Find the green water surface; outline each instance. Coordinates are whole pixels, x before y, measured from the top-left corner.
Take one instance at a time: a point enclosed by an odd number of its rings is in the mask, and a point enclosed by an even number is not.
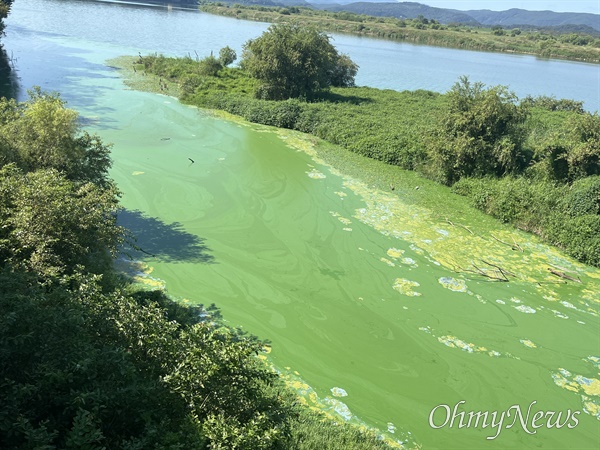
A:
[[[153,271],[144,278],[186,302],[217,303],[227,322],[273,342],[269,360],[305,392],[308,402],[345,418],[379,428],[400,441],[429,448],[596,448],[599,439],[598,382],[600,271],[575,263],[523,233],[514,232],[468,208],[462,199],[452,196],[445,188],[422,182],[418,200],[410,183],[391,192],[382,191],[325,163],[309,139],[290,133],[215,118],[165,96],[117,89],[105,95],[117,126],[102,132],[105,139],[114,143],[112,174],[123,193],[121,223],[133,229],[146,253],[137,255]],[[491,428],[430,428],[429,413],[438,404],[453,406],[462,399],[464,411],[504,411],[516,404],[525,411],[534,400],[533,411],[580,411],[576,428],[540,428],[533,436],[517,424],[492,440],[484,439],[497,433]],[[511,282],[496,282],[472,271],[502,277],[491,264],[505,269]],[[582,283],[568,282],[548,272],[549,267],[580,278]],[[522,251],[498,242],[517,242]]]
[[[82,115],[84,126],[114,145],[112,174],[123,193],[120,222],[133,230],[143,251],[132,255],[145,265],[141,281],[164,288],[181,301],[217,305],[228,323],[271,341],[270,362],[302,393],[306,402],[340,419],[376,428],[407,447],[474,449],[579,449],[600,447],[600,325],[598,317],[600,270],[576,263],[533,237],[504,226],[469,207],[466,200],[413,175],[321,145],[306,136],[222,119],[183,105],[169,96],[127,90],[117,70],[107,67],[105,60],[134,49],[45,35],[31,41],[29,29],[19,27],[12,45],[21,42],[19,79],[24,89],[36,84],[59,90]],[[497,430],[475,426],[431,428],[429,414],[440,403],[452,407],[462,400],[461,411],[507,411],[513,404],[537,412],[561,412],[563,424],[567,413],[579,412],[577,427],[525,429],[518,422],[491,441]],[[581,281],[568,281],[549,272],[549,268]],[[509,282],[493,281],[506,276]]]

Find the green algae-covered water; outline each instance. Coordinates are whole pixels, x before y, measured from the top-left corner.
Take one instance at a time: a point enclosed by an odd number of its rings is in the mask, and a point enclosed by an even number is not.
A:
[[[529,236],[512,230],[468,207],[465,200],[410,173],[399,174],[384,166],[327,147],[306,136],[214,117],[166,96],[128,90],[117,71],[104,65],[107,59],[133,49],[44,35],[19,56],[21,84],[57,89],[81,112],[85,126],[114,144],[112,174],[123,193],[120,221],[135,233],[143,252],[134,253],[142,283],[165,288],[180,301],[218,305],[226,321],[271,342],[266,356],[310,406],[324,410],[336,418],[379,429],[389,439],[408,448],[509,449],[533,448],[594,449],[600,445],[600,321],[600,270],[581,265]],[[395,191],[385,189],[389,177],[394,176]],[[18,32],[24,40],[30,31],[21,28]]]
[[[599,335],[597,307],[600,289],[600,271],[579,265],[524,234],[513,232],[465,207],[462,199],[452,198],[432,209],[431,205],[450,197],[448,190],[420,181],[421,206],[412,186],[403,186],[392,193],[380,191],[325,164],[311,143],[296,134],[220,120],[181,105],[169,97],[126,91],[112,99],[124,128],[104,134],[115,143],[113,175],[124,193],[122,222],[138,234],[140,247],[156,256],[146,256],[146,281],[164,286],[183,301],[218,304],[226,320],[272,342],[269,358],[305,395],[308,402],[351,421],[377,427],[398,440],[431,448],[518,448],[540,446],[547,448],[594,448],[598,441],[600,382],[598,378]],[[464,411],[505,411],[515,404],[527,409],[560,412],[564,424],[568,411],[580,411],[576,428],[539,428],[532,436],[518,423],[492,440],[484,439],[497,433],[492,428],[447,426],[434,430],[429,423],[430,410],[443,403],[452,407],[462,400]],[[549,272],[548,268],[580,278],[582,283],[569,282]],[[443,406],[433,418],[434,426],[444,423]],[[492,281],[506,276],[510,283]]]

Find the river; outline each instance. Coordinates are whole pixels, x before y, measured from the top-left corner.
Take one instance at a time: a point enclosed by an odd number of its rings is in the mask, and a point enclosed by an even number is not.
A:
[[[197,51],[201,56],[227,45],[240,49],[243,40],[259,35],[268,26],[191,12],[82,1],[16,0],[3,42],[17,67],[22,97],[24,89],[40,84],[44,89],[59,91],[81,113],[86,127],[114,144],[112,174],[123,192],[121,221],[139,236],[139,245],[154,256],[141,256],[137,268],[140,281],[165,288],[183,302],[215,303],[222,311],[225,321],[271,341],[270,361],[298,389],[307,402],[345,420],[377,428],[391,439],[425,448],[598,448],[600,433],[600,270],[587,267],[542,244],[534,237],[512,230],[467,206],[466,200],[409,173],[392,194],[375,189],[365,177],[354,176],[332,163],[327,153],[314,140],[292,132],[221,119],[180,104],[174,98],[127,89],[118,71],[105,61],[124,54],[156,52],[180,55]],[[359,58],[373,52],[375,44],[387,51],[396,46],[416,55],[430,51],[450,59],[456,51],[492,72],[494,65],[502,64],[504,72],[514,56],[431,48],[336,36],[336,44],[362,64],[359,83],[398,88],[369,75],[378,71]],[[510,84],[514,90],[585,100],[588,106],[599,99],[594,94],[598,66],[517,57],[525,66],[537,66],[536,79],[557,67],[573,90],[563,93],[550,87],[530,92],[526,84],[515,84],[500,76],[490,84]],[[438,405],[447,405],[451,409],[462,401],[461,410],[513,413],[499,429],[472,425],[459,428],[459,419],[444,425],[445,406],[438,407],[430,424],[430,413]],[[539,411],[561,413],[560,424],[571,414],[568,426],[536,429],[515,419],[516,404],[525,415]],[[475,264],[489,274],[493,267],[485,262],[511,270],[511,283],[500,283],[467,272]],[[580,276],[581,283],[563,283],[547,271],[549,266]],[[414,78],[419,88],[444,89],[455,77],[424,86],[425,75]],[[358,160],[366,174],[391,169]],[[518,242],[523,253],[499,242]],[[490,81],[470,72],[473,80]]]

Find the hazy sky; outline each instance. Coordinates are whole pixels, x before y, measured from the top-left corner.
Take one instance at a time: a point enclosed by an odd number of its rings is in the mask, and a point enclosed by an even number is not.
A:
[[[481,9],[488,9],[497,11],[506,10],[512,8],[519,8],[533,11],[540,10],[549,10],[559,12],[582,12],[600,14],[600,0],[570,0],[564,1],[542,0],[526,0],[522,1],[514,0],[505,0],[501,1],[491,0],[414,0],[414,1],[431,6],[462,10]],[[400,0],[404,2],[409,0]]]

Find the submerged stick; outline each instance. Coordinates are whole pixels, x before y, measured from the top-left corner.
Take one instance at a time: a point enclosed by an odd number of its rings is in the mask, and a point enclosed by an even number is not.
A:
[[[475,233],[466,226],[459,224],[455,224],[448,219],[446,217],[446,222],[453,226],[457,226],[462,228],[466,230],[472,235]]]
[[[491,233],[490,232],[490,236],[497,241],[501,243],[510,247],[511,247],[512,250],[520,249],[521,253],[523,251],[519,245],[515,243],[515,245],[511,244],[500,239],[496,237]]]
[[[579,283],[581,283],[581,281],[579,278],[575,278],[568,275],[563,272],[555,270],[551,268],[548,268],[548,271],[554,275],[564,279]]]

